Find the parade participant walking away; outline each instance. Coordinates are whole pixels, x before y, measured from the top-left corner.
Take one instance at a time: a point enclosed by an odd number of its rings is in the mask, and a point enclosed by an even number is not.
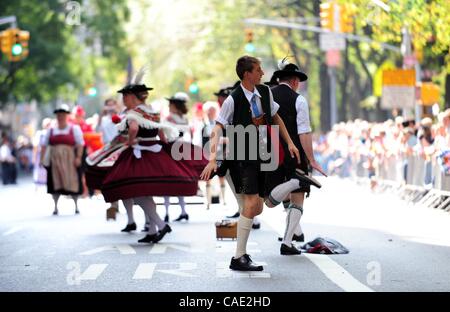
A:
[[[67,104],[61,104],[53,111],[56,115],[56,125],[50,128],[47,132],[42,146],[41,163],[47,168],[47,192],[52,195],[54,202],[54,215],[58,215],[58,201],[61,195],[70,195],[75,203],[75,213],[79,214],[78,205],[78,198],[82,193],[81,170],[82,156],[84,144],[82,131],[78,125],[69,124],[69,117],[70,111]]]
[[[217,104],[213,102],[205,102],[203,106],[203,110],[205,113],[205,117],[203,122],[202,135],[202,148],[204,148],[209,141],[211,134],[212,130],[215,125],[215,121],[217,113]],[[220,187],[222,203],[226,206],[225,197],[226,199],[225,192],[225,179],[223,176],[219,176]],[[207,181],[206,184],[207,209],[209,209],[212,201],[211,185],[211,181]],[[224,89],[220,90],[223,92]]]
[[[113,99],[106,99],[104,105],[99,122],[97,126],[97,131],[102,134],[102,139],[104,144],[110,143],[114,139],[119,135],[116,124],[113,121],[111,117],[118,114],[118,106],[117,102]],[[132,206],[131,204],[131,208],[125,206],[128,216],[131,214],[132,217],[128,219],[133,221],[132,223],[128,222],[127,226],[127,227],[122,230],[127,232],[132,230],[134,224],[134,230],[136,229],[136,225],[134,222],[134,219],[132,215]],[[107,217],[112,216],[115,220],[115,215],[118,211],[119,202],[115,201],[111,203],[111,207],[107,209]],[[127,209],[131,209],[131,213],[130,214]]]
[[[250,135],[244,146],[244,160],[238,158],[226,159],[232,180],[237,193],[243,195],[243,208],[238,221],[237,230],[237,243],[235,256],[231,258],[230,269],[242,271],[263,271],[263,266],[254,264],[247,252],[246,247],[252,225],[252,219],[262,212],[265,187],[265,180],[266,172],[261,170],[262,161],[259,152],[256,160],[251,159],[255,151],[250,150],[249,145],[262,147],[260,143],[264,139],[268,140],[269,136],[264,137],[261,132],[264,128],[268,131],[268,127],[256,127],[263,125],[268,126],[275,125],[279,127],[282,138],[287,142],[288,152],[292,158],[296,157],[300,161],[299,152],[292,141],[283,122],[277,113],[279,106],[273,99],[270,89],[264,85],[260,85],[261,79],[264,74],[259,59],[249,56],[243,56],[237,60],[236,71],[241,83],[224,102],[211,137],[211,151],[210,160],[201,175],[201,179],[208,180],[212,174],[218,170],[217,161],[217,147],[222,128],[228,125],[246,127],[258,132],[258,142],[250,142],[254,137]],[[279,186],[285,188],[292,187],[299,188],[302,184],[321,186],[300,171],[296,171],[295,177]],[[276,197],[281,194],[270,193],[270,195]],[[269,201],[265,201],[272,207]]]
[[[303,212],[305,192],[309,197],[310,189],[310,185],[303,185],[299,188],[291,190],[290,194],[286,194],[286,189],[282,184],[294,177],[296,168],[300,168],[304,173],[309,172],[309,166],[314,169],[325,175],[322,168],[316,161],[313,154],[311,130],[308,105],[306,99],[295,91],[299,90],[300,82],[307,80],[307,75],[299,70],[298,65],[282,63],[279,70],[274,73],[274,76],[279,78],[279,85],[272,88],[274,101],[280,105],[278,113],[285,125],[290,137],[300,152],[300,166],[287,154],[288,148],[285,142],[282,142],[285,152],[285,157],[283,162],[276,171],[267,172],[266,194],[272,194],[269,197],[270,203],[276,206],[285,199],[284,194],[290,196],[290,203],[287,207],[287,212],[286,227],[280,250],[281,255],[294,255],[302,253],[292,243],[295,232],[299,227],[301,217]]]
[[[189,100],[189,98],[187,94],[183,92],[177,92],[175,95],[169,98],[165,98],[169,101],[169,111],[170,113],[166,120],[170,124],[179,130],[179,138],[185,142],[192,142],[192,132],[186,115],[188,111],[186,105]],[[186,204],[183,196],[178,196],[178,202],[181,208],[181,213],[178,218],[172,221],[182,221],[183,219],[187,221],[189,220],[189,216],[186,211]],[[169,222],[169,217],[170,197],[165,195],[164,199],[164,203],[166,211],[165,222]]]
[[[33,176],[33,180],[36,185],[42,184],[46,184],[47,180],[47,170],[40,164],[42,145],[43,147],[46,134],[51,125],[52,120],[49,118],[44,118],[42,121],[42,129],[38,130],[35,135],[33,140],[34,150],[34,161]]]
[[[2,133],[2,143],[0,147],[0,158],[2,177],[2,181],[4,185],[11,184],[16,184],[17,175],[16,162],[16,158],[14,155],[14,147],[11,141],[6,133]]]

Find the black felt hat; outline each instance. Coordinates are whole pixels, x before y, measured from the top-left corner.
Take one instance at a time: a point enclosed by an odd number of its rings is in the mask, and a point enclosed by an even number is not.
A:
[[[270,80],[271,81],[265,82],[264,83],[264,84],[270,87],[276,86],[280,84],[279,83],[277,79],[278,77],[274,74],[273,74]]]
[[[277,78],[282,78],[288,76],[294,76],[298,77],[301,81],[306,81],[308,78],[306,74],[301,71],[297,65],[291,63],[286,65],[283,69],[275,71],[274,74]]]
[[[224,97],[228,97],[226,96],[230,95],[232,90],[231,91],[230,87],[225,88],[219,90],[219,91],[214,93],[215,96],[220,97],[218,96]]]
[[[127,94],[132,93],[134,94],[146,91],[153,90],[153,88],[148,87],[144,84],[130,84],[117,91],[118,93]]]

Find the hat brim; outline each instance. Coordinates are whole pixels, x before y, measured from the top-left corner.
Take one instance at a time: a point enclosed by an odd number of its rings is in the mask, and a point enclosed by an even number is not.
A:
[[[56,109],[52,112],[55,114],[60,113],[65,113],[70,114],[70,111],[69,111],[62,109]]]
[[[128,94],[132,94],[146,91],[150,91],[154,89],[155,88],[147,87],[145,88],[143,88],[139,90],[135,90],[125,89],[124,88],[117,91],[117,93]]]
[[[300,71],[292,71],[282,70],[278,70],[274,72],[274,75],[279,78],[285,77],[288,76],[295,76],[299,78],[301,82],[302,81],[306,81],[308,78],[308,76],[304,73]]]
[[[167,100],[171,102],[178,102],[183,103],[187,102],[186,100],[182,100],[177,98],[164,98]]]

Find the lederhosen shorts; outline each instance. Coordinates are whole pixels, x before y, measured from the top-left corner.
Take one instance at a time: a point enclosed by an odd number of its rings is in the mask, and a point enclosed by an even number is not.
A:
[[[307,173],[310,171],[308,161],[305,153],[303,149],[299,149],[300,156],[301,162],[300,164],[297,163],[297,159],[291,157],[289,151],[286,146],[285,151],[285,157],[283,163],[274,171],[266,172],[265,195],[268,196],[275,187],[289,180],[294,176],[294,172],[296,168],[300,168],[303,172]],[[310,186],[306,187],[303,186],[291,192],[293,193],[306,193],[309,197],[310,190]]]

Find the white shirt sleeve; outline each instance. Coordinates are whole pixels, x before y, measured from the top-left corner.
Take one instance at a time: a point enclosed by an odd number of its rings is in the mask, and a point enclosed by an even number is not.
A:
[[[297,120],[297,126],[298,134],[302,134],[309,133],[312,131],[310,123],[309,112],[308,104],[306,99],[302,96],[300,94],[297,98],[296,102]]]
[[[40,145],[44,146],[48,146],[49,145],[49,141],[51,129],[50,131],[51,128],[49,128],[45,133],[44,137],[41,143],[43,143]]]
[[[269,87],[270,104],[271,110],[271,116],[274,116],[277,112],[279,109],[279,105],[278,103],[274,101],[272,92],[271,91]]]
[[[77,125],[73,125],[73,131],[75,139],[76,145],[83,145],[84,147],[85,143],[83,138],[83,134],[81,128]]]
[[[223,103],[216,121],[224,126],[231,124],[233,120],[234,108],[234,101],[231,95],[227,97]]]

